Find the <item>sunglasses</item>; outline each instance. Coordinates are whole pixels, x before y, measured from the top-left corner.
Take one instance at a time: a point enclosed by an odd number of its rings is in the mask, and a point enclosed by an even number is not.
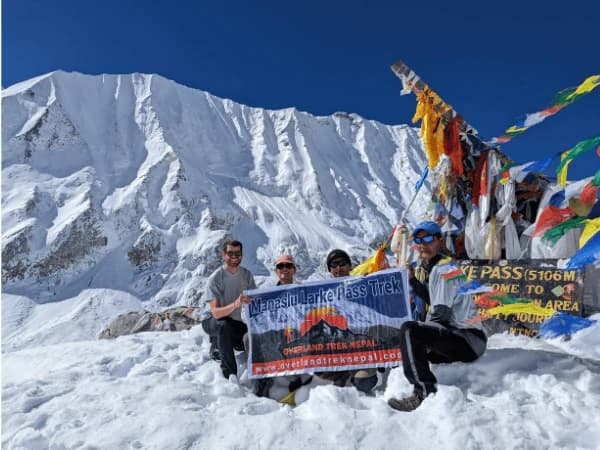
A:
[[[333,269],[339,267],[347,266],[351,264],[347,261],[343,260],[341,261],[334,261],[329,264],[329,269]]]
[[[242,252],[240,251],[229,251],[225,253],[227,254],[226,255],[231,258],[235,257],[239,258],[242,257]]]
[[[276,269],[279,270],[287,269],[291,269],[295,268],[295,265],[291,263],[281,263],[277,265],[276,264]]]
[[[428,244],[432,242],[436,239],[436,236],[432,235],[424,235],[426,236],[418,237],[414,237],[413,240],[415,244]]]

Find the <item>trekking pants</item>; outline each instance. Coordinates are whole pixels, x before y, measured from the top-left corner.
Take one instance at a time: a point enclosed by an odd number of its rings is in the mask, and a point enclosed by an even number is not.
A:
[[[404,373],[408,381],[414,385],[415,392],[421,399],[437,391],[436,386],[437,380],[430,369],[429,362],[434,363],[469,362],[476,360],[479,356],[461,334],[473,333],[477,339],[487,340],[485,334],[480,329],[464,329],[448,328],[434,322],[427,322],[407,321],[402,326],[400,331],[401,337],[401,350]]]
[[[237,367],[234,350],[244,350],[243,336],[248,332],[246,324],[228,317],[217,319],[211,317],[202,322],[202,326],[205,332],[211,336],[217,336],[217,345],[221,359],[221,367],[224,377],[228,379],[231,374],[237,375]]]

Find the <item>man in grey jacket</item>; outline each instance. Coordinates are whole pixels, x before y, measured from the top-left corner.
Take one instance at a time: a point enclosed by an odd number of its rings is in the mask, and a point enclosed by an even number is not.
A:
[[[477,309],[471,295],[458,294],[457,289],[460,283],[460,269],[448,258],[444,258],[431,268],[428,287],[431,306],[426,322],[408,321],[403,324],[400,331],[402,362],[405,376],[414,387],[412,395],[402,399],[391,398],[388,403],[392,408],[402,411],[411,411],[417,408],[427,396],[437,391],[436,385],[437,380],[430,368],[430,363],[473,362],[485,352],[487,338],[479,321],[472,321],[477,315]],[[431,255],[437,255],[443,244],[440,228],[434,222],[423,222],[417,226],[413,235],[413,239],[421,256],[426,258]]]

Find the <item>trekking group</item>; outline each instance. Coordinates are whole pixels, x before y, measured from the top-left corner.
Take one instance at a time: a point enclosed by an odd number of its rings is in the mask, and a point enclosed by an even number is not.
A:
[[[480,322],[470,322],[478,313],[470,295],[457,293],[456,284],[447,282],[443,277],[451,258],[444,248],[441,228],[434,222],[426,221],[418,224],[411,233],[414,246],[418,254],[418,261],[407,266],[411,294],[412,320],[404,322],[399,332],[400,345],[404,375],[413,386],[413,394],[401,399],[392,398],[387,402],[392,408],[402,411],[411,411],[418,407],[426,397],[435,393],[437,380],[430,367],[430,363],[472,362],[485,352],[487,339]],[[203,328],[211,340],[211,354],[214,360],[218,360],[224,377],[236,381],[238,373],[235,352],[247,348],[247,326],[242,319],[241,310],[243,305],[252,303],[252,298],[243,292],[257,288],[252,273],[241,265],[243,257],[243,243],[236,240],[227,240],[222,247],[222,256],[224,264],[212,273],[208,280],[204,300],[208,305],[210,313],[202,321]],[[373,368],[364,370],[320,372],[314,374],[341,387],[350,384],[363,393],[370,393],[378,384],[378,369]],[[335,278],[349,276],[352,269],[352,262],[349,254],[340,249],[334,249],[328,254],[325,262],[329,273]],[[297,283],[295,276],[297,268],[294,258],[290,255],[281,255],[273,262],[278,285]],[[254,383],[254,393],[259,396],[268,396],[273,382],[273,378],[261,378]],[[290,391],[310,381],[312,376],[293,376],[289,382]]]

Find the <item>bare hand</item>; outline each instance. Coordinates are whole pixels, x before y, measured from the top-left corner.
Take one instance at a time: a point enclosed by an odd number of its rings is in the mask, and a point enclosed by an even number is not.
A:
[[[242,304],[249,304],[252,302],[252,298],[249,296],[244,294],[240,294],[240,295],[238,298],[239,302]]]

